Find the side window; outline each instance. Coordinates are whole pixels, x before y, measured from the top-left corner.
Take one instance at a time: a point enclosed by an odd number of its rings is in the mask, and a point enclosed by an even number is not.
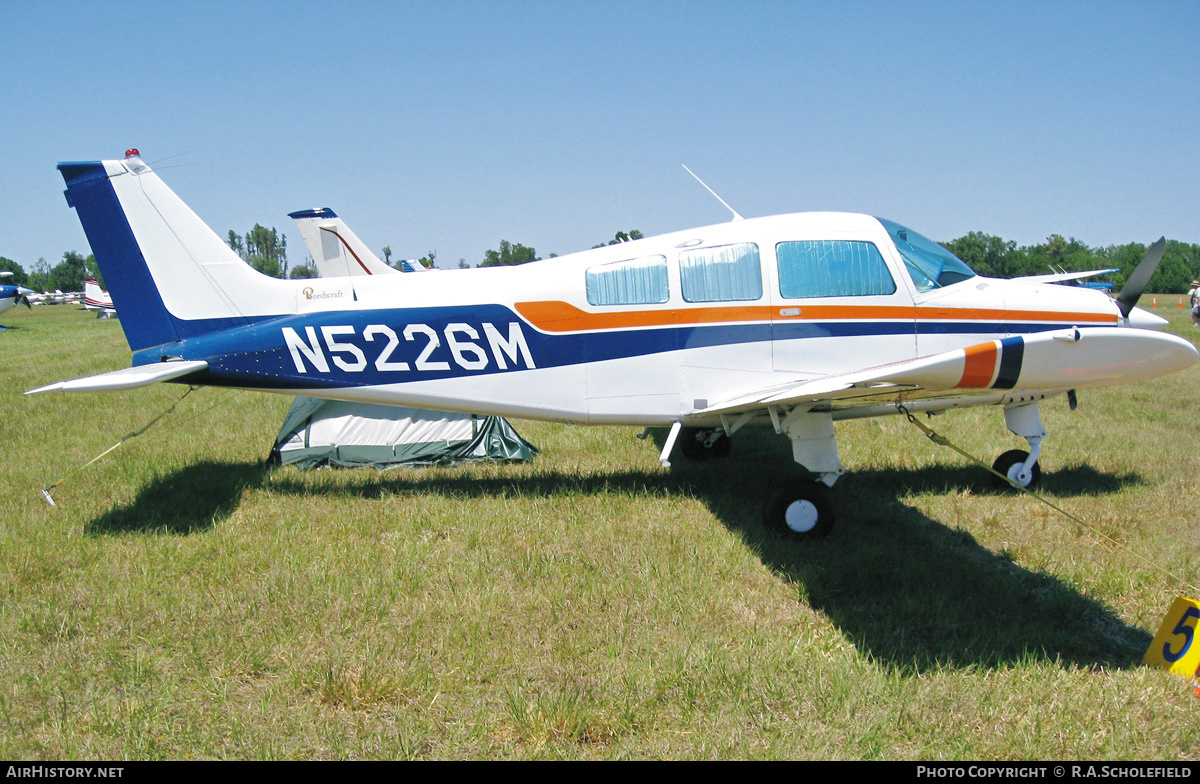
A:
[[[760,299],[762,295],[762,282],[758,246],[752,242],[708,248],[680,253],[679,258],[683,298],[689,302],[740,301]]]
[[[896,292],[896,285],[881,254],[874,243],[862,241],[820,240],[784,242],[777,245],[780,293],[783,298],[794,298],[887,295]]]
[[[657,304],[666,302],[669,297],[667,265],[665,256],[650,256],[641,258],[595,266],[586,270],[586,287],[587,301],[593,305]]]

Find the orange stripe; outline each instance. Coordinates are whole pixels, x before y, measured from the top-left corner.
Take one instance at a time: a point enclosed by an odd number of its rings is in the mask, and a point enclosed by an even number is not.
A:
[[[1119,321],[1116,314],[1103,313],[1071,312],[1064,313],[1035,311],[1007,311],[1007,321],[1058,321],[1074,323],[1110,323],[1115,324]]]
[[[962,378],[956,388],[987,388],[991,383],[995,375],[997,366],[999,344],[995,340],[965,348],[965,364]]]
[[[739,306],[706,306],[644,310],[588,312],[562,301],[515,302],[515,309],[532,325],[545,332],[563,332],[739,322],[765,322],[773,320],[816,321],[849,320],[919,320],[927,321],[968,320],[995,322],[1007,321],[1082,323],[1116,323],[1116,315],[1099,313],[1038,311],[1007,311],[996,309],[925,307],[805,305],[782,303],[778,306],[749,305]],[[781,316],[781,310],[795,310],[795,315]]]
[[[563,301],[515,302],[515,309],[534,326],[544,331],[559,332],[662,326],[696,323],[712,323],[746,321],[768,321],[773,308],[760,306],[738,307],[699,307],[695,308],[627,311],[609,311],[598,313],[589,313]]]

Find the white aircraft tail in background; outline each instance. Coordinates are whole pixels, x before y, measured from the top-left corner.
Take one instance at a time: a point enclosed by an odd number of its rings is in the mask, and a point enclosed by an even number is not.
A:
[[[317,208],[289,213],[301,235],[321,277],[332,277],[386,274],[399,272],[375,256],[368,248],[330,208]]]
[[[618,424],[672,428],[659,459],[666,465],[677,440],[692,455],[727,455],[731,438],[746,425],[767,425],[790,440],[794,459],[812,475],[776,488],[763,507],[764,525],[787,535],[809,539],[829,532],[835,515],[830,489],[843,473],[834,426],[843,420],[989,405],[1003,407],[1005,425],[1031,448],[1005,451],[993,466],[1017,486],[1035,485],[1045,431],[1039,416],[1039,402],[1085,389],[1141,381],[1187,369],[1200,359],[1191,341],[1145,328],[1162,322],[1136,306],[1167,244],[1157,241],[1116,299],[1087,288],[984,278],[944,248],[899,223],[858,213],[801,213],[730,221],[511,267],[479,268],[444,274],[276,280],[250,269],[133,151],[123,160],[59,164],[69,205],[75,208],[117,306],[134,361],[128,369],[46,386],[33,392],[125,389],[165,381],[585,424]],[[357,247],[337,228],[333,247]]]
[[[108,291],[103,290],[95,278],[89,278],[84,281],[83,304],[86,309],[100,311],[104,313],[115,313],[115,307],[111,296]]]

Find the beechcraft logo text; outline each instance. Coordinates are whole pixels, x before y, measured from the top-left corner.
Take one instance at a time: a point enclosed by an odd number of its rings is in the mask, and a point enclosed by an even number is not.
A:
[[[344,295],[342,291],[330,292],[314,292],[313,287],[306,287],[301,291],[307,300],[318,299],[340,298]]]

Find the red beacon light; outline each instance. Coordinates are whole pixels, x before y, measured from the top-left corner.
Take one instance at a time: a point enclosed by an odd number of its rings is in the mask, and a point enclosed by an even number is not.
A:
[[[140,151],[136,148],[130,148],[125,151],[125,158],[136,157],[140,157]]]

